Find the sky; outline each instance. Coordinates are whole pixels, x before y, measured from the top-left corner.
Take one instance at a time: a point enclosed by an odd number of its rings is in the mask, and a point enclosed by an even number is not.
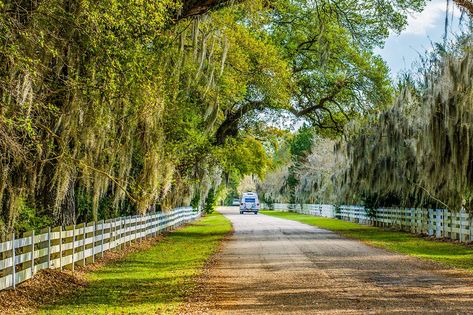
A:
[[[407,27],[399,34],[392,34],[387,40],[384,48],[377,51],[383,58],[391,69],[391,75],[394,77],[404,70],[411,68],[412,63],[419,59],[419,54],[423,54],[426,50],[430,50],[432,46],[432,42],[443,42],[445,18],[446,14],[446,0],[432,0],[427,5],[424,10],[420,13],[409,14]],[[459,9],[450,4],[449,16],[450,20],[453,13],[454,18],[449,31],[449,37],[458,30],[458,19],[460,15]]]

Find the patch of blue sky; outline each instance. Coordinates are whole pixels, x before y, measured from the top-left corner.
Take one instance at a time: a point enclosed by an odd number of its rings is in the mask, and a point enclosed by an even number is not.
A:
[[[379,48],[376,52],[381,55],[391,69],[391,76],[394,77],[408,70],[412,69],[414,63],[420,60],[420,56],[425,55],[426,51],[431,51],[433,47],[433,43],[443,43],[445,31],[445,19],[447,15],[447,0],[433,0],[428,2],[426,6],[422,12],[409,14],[407,27],[399,34],[391,34],[387,40],[383,48]],[[452,39],[463,29],[460,25],[461,11],[450,2],[448,12],[449,25],[447,33],[448,39]]]

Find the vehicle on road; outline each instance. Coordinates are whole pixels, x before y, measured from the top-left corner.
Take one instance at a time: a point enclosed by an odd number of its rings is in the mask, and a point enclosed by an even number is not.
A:
[[[254,212],[252,213],[257,214],[260,209],[260,203],[258,197],[258,195],[254,192],[245,192],[247,193],[243,193],[240,203],[240,214],[242,214],[246,212]]]
[[[240,204],[240,199],[236,198],[235,198],[232,200],[232,204],[230,205],[235,206],[239,206]]]

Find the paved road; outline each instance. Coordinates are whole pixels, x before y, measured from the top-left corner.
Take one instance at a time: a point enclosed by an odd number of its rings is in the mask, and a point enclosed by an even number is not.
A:
[[[370,247],[358,241],[344,239],[331,232],[296,222],[263,215],[240,215],[235,207],[219,209],[233,222],[235,232],[225,245],[210,269],[201,289],[194,302],[198,306],[188,311],[192,313],[223,314],[352,314],[382,313],[409,314],[415,313],[473,314],[473,282],[469,276],[461,273],[442,269],[437,265]]]

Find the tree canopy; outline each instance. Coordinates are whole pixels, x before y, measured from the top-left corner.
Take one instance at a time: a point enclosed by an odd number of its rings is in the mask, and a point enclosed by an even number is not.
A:
[[[386,65],[373,51],[392,31],[397,32],[405,26],[407,10],[421,10],[424,0],[374,1],[341,0],[335,1],[284,0],[262,1],[189,0],[131,1],[120,0],[76,1],[43,0],[39,1],[0,1],[0,199],[2,231],[10,231],[23,224],[22,218],[36,216],[61,224],[151,211],[156,204],[163,210],[195,200],[204,201],[212,187],[215,193],[225,177],[241,178],[249,174],[262,175],[274,166],[268,155],[283,132],[277,131],[276,121],[284,115],[292,115],[331,135],[338,134],[349,120],[387,106],[394,96]]]

